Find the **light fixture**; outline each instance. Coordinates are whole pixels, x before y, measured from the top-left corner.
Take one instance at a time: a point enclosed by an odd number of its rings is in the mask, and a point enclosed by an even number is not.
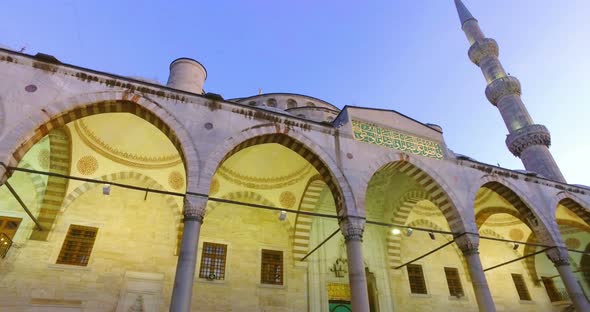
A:
[[[399,235],[401,232],[399,229],[395,228],[392,229],[392,234],[395,235]]]
[[[413,231],[413,229],[411,228],[407,228],[406,232],[406,236],[408,236],[408,237],[412,235]]]
[[[284,221],[285,220],[287,216],[287,212],[285,211],[281,211],[279,216],[279,220],[282,221]]]
[[[433,240],[435,240],[435,236],[433,232],[429,232],[428,235],[429,233],[429,237]]]
[[[109,184],[104,184],[103,187],[103,195],[110,195],[111,187],[111,185]]]
[[[515,243],[514,242],[513,250],[517,250],[519,248],[519,244]]]

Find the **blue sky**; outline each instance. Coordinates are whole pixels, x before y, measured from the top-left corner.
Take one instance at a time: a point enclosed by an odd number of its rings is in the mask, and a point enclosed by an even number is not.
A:
[[[35,1],[21,0],[2,3],[0,14],[0,44],[32,54],[42,52],[54,55],[63,62],[122,75],[139,76],[166,82],[169,62],[179,57],[192,57],[202,62],[210,73],[204,89],[230,98],[254,95],[260,87],[265,92],[294,92],[321,98],[338,106],[353,105],[393,109],[424,122],[436,123],[443,127],[447,144],[453,150],[481,161],[512,169],[522,168],[521,162],[510,154],[504,144],[507,131],[497,109],[487,102],[484,94],[485,82],[478,68],[469,61],[467,55],[468,44],[461,30],[452,0],[288,1],[255,0],[247,1]],[[508,73],[519,78],[523,86],[523,100],[536,123],[545,124],[552,133],[553,142],[551,150],[569,183],[590,184],[590,169],[586,158],[590,150],[587,137],[590,132],[589,58],[590,2],[586,0],[551,1],[547,0],[464,0],[488,37],[495,38],[500,44],[500,58]]]

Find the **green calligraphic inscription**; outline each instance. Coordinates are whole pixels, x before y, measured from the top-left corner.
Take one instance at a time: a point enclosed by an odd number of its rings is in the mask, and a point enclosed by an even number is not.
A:
[[[422,156],[438,159],[443,159],[443,152],[441,146],[437,142],[409,135],[398,132],[392,129],[380,127],[369,123],[353,120],[353,131],[355,139],[359,141],[370,143]]]

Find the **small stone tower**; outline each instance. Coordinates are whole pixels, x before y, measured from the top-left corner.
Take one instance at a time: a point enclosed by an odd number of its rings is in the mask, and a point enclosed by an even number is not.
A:
[[[461,0],[454,0],[458,12],[462,28],[471,44],[468,54],[471,61],[481,68],[487,83],[487,87],[485,91],[488,100],[498,108],[509,132],[506,141],[507,147],[513,154],[521,159],[526,169],[537,173],[550,179],[561,182],[566,182],[548,148],[551,142],[550,133],[545,126],[534,123],[521,98],[521,86],[519,80],[512,76],[507,75],[498,58],[499,54],[499,47],[494,39],[486,38],[480,28],[477,21],[470,13]]]

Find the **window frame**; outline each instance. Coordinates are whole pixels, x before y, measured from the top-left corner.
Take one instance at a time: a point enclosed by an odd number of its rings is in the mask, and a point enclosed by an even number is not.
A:
[[[464,298],[465,296],[465,291],[462,284],[460,273],[458,268],[452,267],[446,267],[446,266],[442,269],[444,269],[445,276],[447,284],[449,291],[449,295],[453,297],[460,298]],[[454,280],[458,285],[451,286],[451,282],[449,278],[449,273],[447,272],[452,272],[452,275],[456,274],[456,276],[451,276],[457,280]],[[459,292],[456,291],[459,290]]]
[[[286,277],[285,255],[285,251],[281,249],[262,247],[260,250],[259,255],[260,259],[259,264],[260,262],[259,269],[260,273],[259,276],[259,281],[260,285],[270,286],[275,287],[284,287],[286,284],[285,275]],[[263,264],[264,259],[264,255],[265,251],[271,253],[280,254],[281,260],[280,269],[281,267],[281,272],[280,283],[273,282],[269,282],[264,280],[264,262]]]
[[[551,277],[549,277],[541,276],[541,280],[549,299],[551,303],[562,301],[562,299],[561,295],[556,286],[555,283]]]
[[[521,301],[528,301],[526,302],[532,301],[532,298],[528,289],[528,287],[524,278],[523,274],[514,273],[510,273],[518,296]],[[518,288],[520,284],[524,288]],[[523,300],[523,294],[526,294],[526,296]],[[517,279],[519,280],[517,284]]]
[[[228,243],[211,240],[207,241],[203,241],[201,245],[198,262],[199,265],[197,270],[198,274],[198,279],[203,280],[210,282],[222,282],[227,281],[228,277],[228,251],[229,247]],[[206,258],[204,257],[205,253],[206,245],[208,244],[213,245],[218,247],[220,246],[224,246],[223,265],[222,270],[223,278],[219,278],[215,272],[210,272],[215,270],[209,269],[210,273],[208,274],[215,274],[215,278],[210,278],[210,275],[206,276],[202,276],[203,264]]]
[[[68,228],[63,240],[55,261],[55,265],[61,265],[81,267],[88,267],[90,263],[94,249],[98,236],[99,227],[85,225],[75,224],[69,224]],[[82,230],[88,232],[89,228],[90,229],[94,230],[94,235],[90,244],[89,249],[87,253],[86,260],[81,262],[75,263],[70,261],[66,261],[62,259],[67,251],[65,250],[66,246],[66,242],[72,241],[80,243],[81,238],[70,237],[71,231],[76,230]],[[71,251],[69,253],[80,254],[81,252],[77,251],[73,252]],[[77,248],[80,249],[79,245]]]
[[[408,277],[408,285],[410,289],[410,293],[413,295],[419,295],[423,296],[425,295],[429,295],[429,293],[424,272],[423,266],[421,264],[411,263],[413,264],[408,264],[406,267],[406,273]],[[419,268],[420,270],[420,275],[422,282],[424,290],[424,292],[414,292],[413,286],[412,279],[415,275],[416,274],[410,274],[410,268]]]

